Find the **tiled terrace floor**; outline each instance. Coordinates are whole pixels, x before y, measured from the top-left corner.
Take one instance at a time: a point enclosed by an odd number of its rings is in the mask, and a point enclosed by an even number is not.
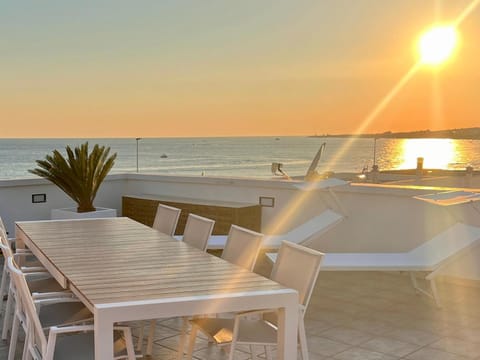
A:
[[[397,273],[367,272],[321,272],[306,317],[306,324],[310,358],[314,360],[326,359],[347,360],[388,360],[392,359],[439,360],[480,359],[480,288],[476,288],[440,283],[439,290],[443,305],[440,310],[426,297],[416,295],[411,286],[408,277]],[[175,319],[166,319],[157,321],[156,340],[154,346],[154,360],[170,360],[175,358],[178,338],[179,321]],[[203,340],[199,340],[196,347],[195,359],[210,360],[222,360],[227,358],[225,354]],[[8,347],[4,342],[0,348],[0,360],[6,359]],[[249,353],[239,350],[236,355],[236,359],[245,360],[250,358]],[[268,272],[268,265],[264,264],[258,272]],[[258,359],[264,359],[263,354]]]

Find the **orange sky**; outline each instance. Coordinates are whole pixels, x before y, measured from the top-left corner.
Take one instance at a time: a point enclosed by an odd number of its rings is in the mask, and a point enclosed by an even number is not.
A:
[[[450,22],[469,4],[470,0],[333,0],[261,1],[247,0],[239,2],[211,1],[159,2],[99,1],[90,7],[82,3],[39,3],[32,0],[1,5],[0,16],[1,47],[0,115],[2,122],[0,137],[135,137],[289,135],[353,133],[379,101],[416,62],[415,42],[420,33],[435,21]],[[479,80],[480,76],[480,7],[460,25],[461,44],[455,57],[439,69],[422,68],[365,131],[373,132],[455,128],[479,126],[480,102]]]

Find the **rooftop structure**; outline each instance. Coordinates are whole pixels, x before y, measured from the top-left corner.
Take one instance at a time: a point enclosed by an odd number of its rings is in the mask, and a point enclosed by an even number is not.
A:
[[[133,195],[146,198],[192,199],[198,202],[203,199],[202,206],[211,206],[215,203],[261,205],[261,231],[267,235],[291,234],[321,214],[333,212],[341,216],[341,220],[308,238],[308,246],[329,253],[401,253],[413,251],[459,223],[480,228],[477,201],[468,201],[442,206],[423,199],[433,199],[453,188],[434,184],[424,187],[414,184],[356,184],[327,180],[317,183],[294,181],[196,177],[137,174],[109,175],[98,195],[98,205],[116,209],[118,214],[122,214],[122,196]],[[307,334],[311,359],[479,359],[480,349],[479,331],[480,270],[478,249],[474,249],[452,263],[438,280],[438,291],[443,307],[437,307],[431,299],[416,294],[406,273],[397,271],[321,271],[306,319]],[[50,209],[70,206],[69,200],[54,186],[41,179],[0,181],[0,213],[12,237],[15,221],[50,219]],[[175,359],[181,322],[174,319],[158,320],[154,348],[154,359]],[[198,359],[225,359],[225,355],[205,342],[198,342],[194,356]],[[263,253],[255,272],[268,275],[271,265]],[[34,195],[45,194],[45,202],[34,202]],[[237,359],[248,359],[249,355],[240,348]],[[6,353],[7,343],[0,347],[0,358]],[[470,188],[461,194],[476,193],[476,188]],[[423,286],[422,273],[417,273],[419,283]]]

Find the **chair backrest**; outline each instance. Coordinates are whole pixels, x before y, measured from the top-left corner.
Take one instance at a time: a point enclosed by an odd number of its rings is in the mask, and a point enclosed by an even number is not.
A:
[[[208,245],[208,241],[212,233],[215,222],[216,221],[193,214],[189,214],[187,219],[185,228],[183,236],[183,241],[188,244],[203,251],[206,251]]]
[[[11,248],[3,243],[3,240],[0,244],[0,248],[2,253],[4,257],[4,259],[8,259],[9,257],[13,257],[13,252]]]
[[[231,225],[224,249],[221,256],[224,259],[232,263],[240,266],[250,271],[252,271],[259,253],[263,238],[263,234],[235,225]]]
[[[283,241],[278,253],[277,259],[273,267],[271,275],[271,279],[289,288],[297,290],[299,294],[299,303],[307,307],[315,284],[319,273],[320,267],[324,254],[318,251],[296,244],[287,241]]]
[[[173,236],[176,228],[181,211],[180,209],[162,204],[159,204],[157,210],[156,214],[152,228],[153,228],[163,233]]]
[[[47,340],[42,328],[39,318],[37,314],[35,305],[32,298],[24,275],[18,268],[12,257],[7,258],[7,265],[16,289],[17,296],[16,300],[18,309],[23,312],[27,320],[27,325],[29,333],[28,339],[30,343],[29,347],[29,351],[33,351],[34,348],[38,348],[42,354],[46,354],[47,344]]]
[[[2,218],[0,216],[0,229],[3,229],[6,233],[6,228]]]
[[[10,247],[9,241],[8,240],[8,236],[6,232],[6,229],[0,217],[0,239],[1,243],[9,247]]]

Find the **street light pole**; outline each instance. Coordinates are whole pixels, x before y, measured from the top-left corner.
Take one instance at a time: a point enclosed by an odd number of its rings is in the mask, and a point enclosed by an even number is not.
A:
[[[136,171],[138,174],[139,170],[139,156],[138,158],[139,154],[139,140],[141,140],[141,138],[136,138]]]

